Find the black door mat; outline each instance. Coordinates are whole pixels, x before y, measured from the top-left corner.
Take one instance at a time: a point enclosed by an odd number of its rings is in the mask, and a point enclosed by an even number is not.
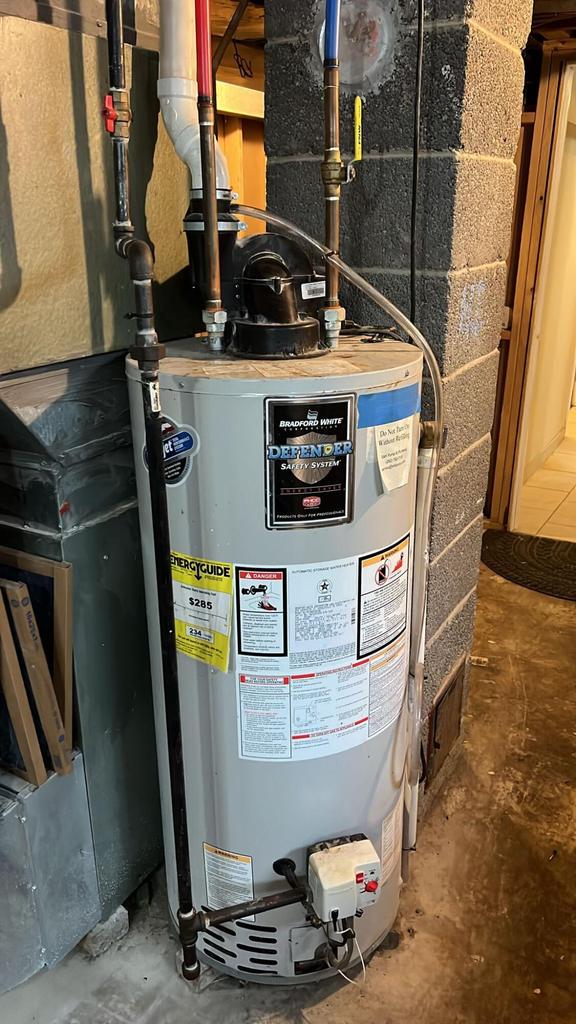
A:
[[[512,582],[547,595],[567,600],[576,601],[576,543],[532,536],[494,529],[489,529],[484,532],[482,546],[482,561],[497,574]]]

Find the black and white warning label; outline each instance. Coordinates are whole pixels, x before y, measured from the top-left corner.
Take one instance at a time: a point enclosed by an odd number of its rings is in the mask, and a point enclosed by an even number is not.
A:
[[[408,608],[409,559],[410,539],[408,535],[392,545],[359,559],[359,588],[358,597],[359,607],[357,645],[357,656],[361,658],[377,653],[391,643],[406,630]]]
[[[203,843],[207,904],[212,910],[249,901],[254,897],[252,857],[221,849],[205,842]],[[252,921],[253,917],[245,919]]]
[[[407,612],[409,535],[385,549],[362,556],[276,568],[236,566],[236,595],[238,643],[237,676],[238,739],[240,758],[267,761],[293,761],[317,758],[340,753],[371,739],[394,725],[401,712],[407,680]]]
[[[268,655],[284,657],[287,653],[286,569],[262,569],[246,567],[236,567],[236,593],[238,654],[263,656]]]

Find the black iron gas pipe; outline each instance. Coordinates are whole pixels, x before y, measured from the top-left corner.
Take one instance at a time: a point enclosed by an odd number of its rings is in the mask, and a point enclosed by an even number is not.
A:
[[[163,421],[159,390],[159,362],[164,354],[164,346],[159,344],[155,329],[152,287],[153,277],[153,259],[151,249],[145,241],[134,238],[134,230],[130,215],[128,161],[130,111],[126,89],[121,0],[106,0],[110,90],[104,101],[103,116],[113,144],[116,209],[114,224],[115,248],[128,261],[135,299],[136,340],[130,351],[140,368],[154,545],[163,689],[164,693],[173,826],[178,885],[179,921],[183,922],[193,914],[182,744],[171,570],[171,552],[167,498],[164,468],[162,426]],[[186,947],[182,937],[183,923],[180,928],[184,958],[183,973],[189,980],[198,977],[199,966]]]

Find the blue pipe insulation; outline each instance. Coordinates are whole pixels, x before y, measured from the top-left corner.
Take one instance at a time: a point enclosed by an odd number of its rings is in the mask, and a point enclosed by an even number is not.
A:
[[[326,0],[325,33],[324,60],[332,62],[338,60],[339,44],[340,10],[341,4],[340,0]]]

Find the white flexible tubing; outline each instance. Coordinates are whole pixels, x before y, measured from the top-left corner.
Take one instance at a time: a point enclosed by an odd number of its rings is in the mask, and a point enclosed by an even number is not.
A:
[[[202,189],[202,182],[197,101],[195,26],[194,0],[160,0],[160,60],[157,92],[164,124],[179,157],[189,167],[192,189]],[[226,189],[230,187],[226,160],[216,139],[217,188]]]
[[[422,449],[419,459],[419,479],[422,487],[418,503],[420,528],[416,539],[419,550],[419,563],[417,573],[417,591],[413,590],[413,607],[414,615],[410,649],[410,672],[412,687],[412,728],[408,751],[408,784],[410,788],[408,814],[408,841],[410,849],[415,845],[418,796],[419,759],[421,730],[425,641],[426,597],[429,557],[429,547],[433,505],[444,426],[444,410],[442,382],[439,366],[430,345],[418,329],[399,309],[339,258],[305,232],[283,218],[257,208],[239,205],[234,208],[241,214],[263,220],[302,239],[336,267],[346,279],[392,318],[422,352],[429,372],[433,389],[435,410],[433,445],[431,449]]]

